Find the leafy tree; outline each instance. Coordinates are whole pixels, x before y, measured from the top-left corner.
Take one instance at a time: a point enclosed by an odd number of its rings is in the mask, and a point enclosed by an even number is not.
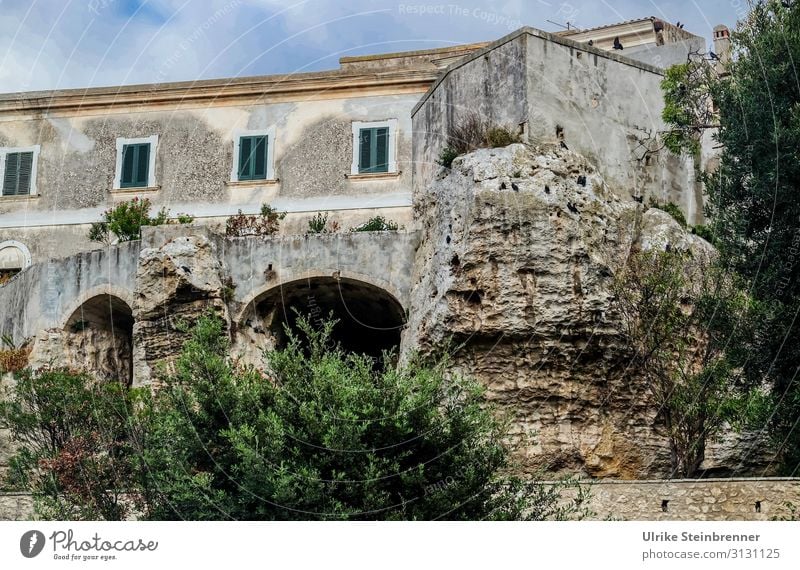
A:
[[[19,373],[9,391],[0,402],[0,426],[8,428],[19,449],[10,462],[10,482],[12,487],[33,491],[39,515],[45,518],[64,520],[89,519],[121,520],[129,515],[135,502],[135,495],[124,496],[124,491],[130,488],[134,478],[130,419],[138,392],[128,390],[119,382],[98,383],[85,374],[61,368],[50,368],[37,371],[25,370]]]
[[[672,476],[691,477],[699,475],[707,440],[717,434],[727,422],[737,422],[751,400],[750,390],[741,380],[731,351],[726,348],[733,339],[730,332],[732,324],[747,308],[747,297],[735,281],[713,266],[691,256],[687,251],[635,251],[615,283],[615,305],[620,314],[629,355],[624,362],[624,374],[633,373],[644,380],[669,437]]]
[[[480,385],[460,377],[447,379],[444,366],[426,367],[416,360],[401,368],[388,367],[378,370],[370,357],[345,353],[331,342],[332,321],[317,329],[300,320],[305,342],[290,333],[285,349],[267,353],[267,372],[231,362],[221,319],[209,315],[200,320],[177,363],[175,374],[168,377],[145,410],[148,428],[140,444],[147,473],[147,518],[207,520],[226,519],[535,519],[572,517],[581,511],[585,495],[579,492],[574,502],[561,503],[559,489],[510,475],[509,447],[503,442],[504,426],[486,406]]]
[[[785,452],[785,470],[795,474],[800,464],[800,321],[796,320],[800,309],[800,162],[800,86],[797,79],[797,64],[800,60],[800,2],[785,6],[779,1],[756,2],[749,15],[731,36],[735,51],[728,78],[714,83],[713,94],[719,113],[720,128],[716,137],[722,148],[719,169],[706,177],[710,214],[723,264],[746,278],[751,283],[752,309],[739,326],[750,326],[754,330],[744,369],[753,384],[766,382],[774,386],[773,403],[763,421],[769,422],[777,443]]]

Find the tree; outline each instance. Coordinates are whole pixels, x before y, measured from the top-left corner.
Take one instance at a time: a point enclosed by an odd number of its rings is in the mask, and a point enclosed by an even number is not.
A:
[[[18,374],[8,394],[0,402],[0,425],[11,430],[11,436],[20,448],[10,461],[10,482],[13,487],[32,491],[39,515],[44,518],[63,520],[89,519],[121,520],[129,516],[135,501],[135,495],[124,496],[134,483],[135,475],[133,469],[130,421],[137,392],[128,390],[119,382],[98,383],[86,374],[60,368],[49,368],[36,371],[25,369]]]
[[[743,324],[754,328],[743,369],[753,384],[766,382],[773,387],[773,401],[764,419],[769,423],[778,446],[783,449],[785,471],[794,474],[800,465],[800,322],[797,317],[800,312],[800,176],[800,87],[797,78],[797,63],[800,59],[800,2],[786,6],[776,1],[756,2],[749,15],[732,35],[735,55],[729,69],[729,77],[713,84],[713,96],[719,112],[720,127],[716,137],[722,148],[719,169],[706,177],[709,207],[723,266],[737,272],[749,281],[753,305]]]
[[[416,360],[403,367],[379,366],[367,356],[345,353],[331,342],[332,321],[317,329],[301,319],[302,340],[290,333],[287,347],[267,354],[266,370],[240,365],[230,359],[221,319],[207,315],[199,321],[176,364],[176,374],[167,377],[145,410],[147,428],[139,445],[147,476],[147,518],[205,520],[228,519],[507,519],[564,518],[578,514],[586,497],[580,492],[573,502],[561,503],[559,488],[512,476],[509,449],[504,440],[504,426],[487,406],[479,385],[464,378],[447,376],[444,364],[428,368]]]
[[[708,439],[719,433],[725,423],[737,418],[750,400],[750,391],[740,378],[727,345],[732,341],[731,324],[746,310],[748,299],[735,280],[708,262],[694,258],[689,252],[649,250],[633,252],[624,271],[618,275],[614,286],[615,306],[621,317],[622,328],[628,347],[623,374],[633,374],[644,381],[669,436],[672,477],[694,477],[699,475]]]

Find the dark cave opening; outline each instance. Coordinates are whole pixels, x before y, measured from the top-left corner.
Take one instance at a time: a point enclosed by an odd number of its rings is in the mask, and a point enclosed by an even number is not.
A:
[[[397,300],[390,294],[381,288],[359,281],[340,278],[326,277],[299,280],[282,285],[271,291],[256,303],[256,310],[259,315],[270,315],[270,332],[275,336],[277,347],[285,346],[287,339],[284,327],[298,334],[298,319],[302,316],[318,329],[325,320],[332,316],[337,322],[333,329],[333,341],[338,342],[345,351],[363,354],[377,359],[381,357],[384,351],[395,351],[399,347],[402,329],[405,324],[405,312]]]

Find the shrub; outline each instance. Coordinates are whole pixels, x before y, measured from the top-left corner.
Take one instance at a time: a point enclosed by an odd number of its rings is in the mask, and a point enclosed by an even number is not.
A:
[[[132,241],[141,239],[141,227],[146,226],[153,226],[165,224],[168,220],[169,214],[167,210],[163,208],[159,210],[155,217],[150,217],[150,210],[152,205],[149,199],[140,199],[136,197],[129,201],[123,202],[103,213],[103,220],[92,224],[89,231],[89,240],[108,243],[111,234],[115,235],[119,242]]]
[[[10,429],[12,437],[19,445],[18,452],[11,458],[9,481],[14,488],[25,489],[33,493],[38,514],[44,518],[62,520],[121,520],[127,517],[133,504],[137,502],[136,493],[129,494],[127,500],[123,498],[124,492],[136,486],[132,457],[134,432],[129,425],[137,392],[128,390],[118,382],[98,383],[85,374],[59,368],[34,371],[26,370],[20,373],[6,397],[0,401],[0,425]]]
[[[697,225],[692,228],[692,232],[703,239],[712,244],[715,244],[715,239],[714,232],[712,228],[706,225]]]
[[[272,235],[278,232],[280,228],[280,221],[286,217],[286,212],[279,212],[267,204],[263,204],[259,215],[244,215],[240,209],[237,215],[229,217],[226,223],[226,235],[230,237],[259,236],[265,236]]]
[[[662,203],[652,200],[650,206],[661,210],[669,214],[674,220],[678,222],[681,227],[686,228],[688,225],[684,213],[678,205],[672,202]]]
[[[442,149],[439,156],[438,162],[439,164],[451,169],[454,159],[458,157],[459,153],[454,149],[448,146]]]
[[[583,499],[575,503],[561,503],[558,488],[508,474],[513,469],[503,423],[484,399],[485,389],[477,382],[447,375],[445,365],[427,366],[414,357],[404,367],[378,366],[367,356],[346,353],[331,340],[334,322],[326,322],[318,328],[301,319],[302,340],[290,333],[287,348],[266,353],[267,369],[236,366],[228,357],[229,344],[222,319],[209,315],[199,320],[172,374],[147,405],[148,443],[142,451],[152,496],[145,518],[179,520],[335,520],[526,519],[567,518],[577,514]]]
[[[351,228],[351,232],[364,232],[387,231],[396,231],[400,228],[398,224],[379,215],[370,219],[362,225]]]
[[[177,216],[177,222],[180,224],[190,224],[195,220],[194,216],[188,214],[180,213]]]
[[[335,233],[339,228],[338,222],[334,221],[329,221],[329,216],[327,212],[323,213],[318,213],[308,221],[308,226],[307,235],[310,234]]]
[[[456,157],[473,151],[479,148],[494,148],[507,146],[513,143],[520,142],[520,136],[507,127],[499,125],[493,125],[476,113],[470,113],[449,128],[446,147],[441,151],[438,162],[449,169]]]
[[[0,374],[11,372],[17,372],[23,369],[27,366],[29,353],[28,349],[21,347],[17,347],[14,343],[11,337],[7,335],[3,335],[0,339],[2,346],[0,346]]]

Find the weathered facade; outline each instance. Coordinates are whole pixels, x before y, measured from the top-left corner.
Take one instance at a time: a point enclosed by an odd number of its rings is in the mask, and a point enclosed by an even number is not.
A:
[[[186,323],[211,307],[225,319],[237,355],[252,361],[283,341],[282,325],[292,323],[294,310],[317,317],[331,311],[342,320],[339,340],[354,350],[372,353],[391,347],[435,353],[447,342],[457,342],[456,368],[485,382],[491,399],[512,416],[524,466],[600,479],[655,480],[669,475],[668,445],[656,411],[633,371],[621,375],[615,365],[625,355],[611,305],[610,282],[632,250],[678,246],[709,256],[711,247],[658,210],[645,208],[648,199],[679,204],[693,224],[702,220],[702,191],[694,177],[696,162],[643,151],[642,141],[662,129],[661,65],[683,61],[703,40],[652,18],[579,34],[550,34],[527,27],[490,44],[343,59],[337,72],[0,97],[0,141],[20,189],[24,160],[31,160],[29,192],[0,198],[0,269],[24,269],[0,288],[0,333],[29,348],[31,366],[57,361],[136,385],[149,384],[180,350]],[[87,240],[88,228],[109,206],[134,197],[149,198],[158,206],[195,216],[194,224],[145,228],[141,240],[102,247]],[[703,468],[719,476],[770,475],[774,461],[767,448],[751,438],[728,434],[710,443]],[[475,113],[518,134],[522,143],[465,154],[446,169],[437,162],[451,128]],[[265,203],[288,213],[278,235],[228,238],[222,229],[227,218],[239,210],[252,215]],[[347,230],[378,213],[404,226],[400,231],[352,233]],[[334,234],[307,234],[307,221],[316,212],[329,212],[341,229]],[[772,496],[797,489],[790,481],[770,487]],[[739,516],[730,509],[702,511],[710,517]],[[625,518],[651,515],[627,504]],[[614,50],[610,37],[628,45]]]

